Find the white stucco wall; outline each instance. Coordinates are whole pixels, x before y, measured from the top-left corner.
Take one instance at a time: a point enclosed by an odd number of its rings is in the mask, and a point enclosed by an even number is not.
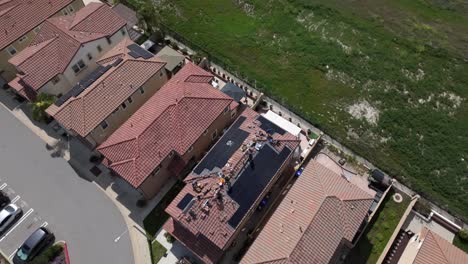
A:
[[[83,44],[82,46],[75,55],[67,67],[64,73],[59,75],[60,81],[54,85],[50,80],[47,84],[40,88],[39,93],[44,93],[56,95],[64,94],[70,90],[77,82],[97,68],[96,60],[97,60],[104,54],[120,42],[128,33],[125,27],[122,29],[126,31],[124,36],[120,30],[115,33],[111,38],[111,44],[108,44],[106,38],[100,39]],[[72,66],[80,60],[82,60],[87,65],[84,69],[77,73],[73,72]],[[88,53],[92,55],[92,60],[88,59],[87,55]],[[102,50],[100,53],[96,47],[101,46]]]

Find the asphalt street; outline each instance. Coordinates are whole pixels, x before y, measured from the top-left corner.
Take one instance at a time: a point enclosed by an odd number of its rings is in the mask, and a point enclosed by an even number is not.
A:
[[[123,218],[117,208],[109,198],[93,183],[80,178],[67,162],[61,158],[52,158],[45,147],[45,143],[4,108],[0,106],[0,183],[12,193],[13,197],[20,196],[16,199],[25,206],[26,210],[34,210],[24,221],[10,232],[0,243],[0,249],[4,250],[4,243],[8,244],[7,250],[10,251],[12,247],[18,247],[31,231],[23,231],[32,227],[27,223],[32,221],[39,226],[46,222],[48,226],[55,235],[57,240],[65,240],[68,245],[71,262],[75,264],[89,264],[98,263],[127,264],[134,263],[131,244]]]

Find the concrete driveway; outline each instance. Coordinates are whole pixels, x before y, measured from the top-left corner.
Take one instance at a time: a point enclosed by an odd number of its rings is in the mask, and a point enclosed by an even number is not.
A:
[[[2,182],[7,184],[36,212],[48,222],[51,231],[55,233],[57,240],[65,240],[68,244],[71,262],[76,264],[87,263],[102,263],[125,264],[134,263],[132,249],[126,226],[122,216],[111,200],[93,183],[80,178],[65,160],[61,158],[52,158],[45,147],[45,143],[6,110],[0,106],[0,177]],[[16,235],[13,229],[9,243],[16,245],[26,239],[25,235]]]

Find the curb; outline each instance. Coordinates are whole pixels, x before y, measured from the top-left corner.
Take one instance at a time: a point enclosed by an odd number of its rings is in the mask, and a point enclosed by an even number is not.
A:
[[[66,242],[62,240],[61,241],[56,241],[58,242],[54,243],[54,245],[57,244],[62,244],[63,246],[63,251],[65,255],[65,263],[67,264],[71,264],[68,250],[68,246]]]
[[[64,242],[64,248],[65,260],[66,264],[70,264],[70,259],[68,249],[67,243]]]

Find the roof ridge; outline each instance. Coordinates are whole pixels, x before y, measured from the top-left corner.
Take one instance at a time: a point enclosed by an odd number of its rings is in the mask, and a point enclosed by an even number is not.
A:
[[[122,160],[115,162],[114,162],[111,164],[109,165],[112,167],[115,165],[120,165],[126,163],[131,162],[136,160],[136,158],[130,158],[128,159]]]
[[[442,254],[447,262],[447,263],[451,263],[450,262],[448,259],[446,253],[448,253],[444,251],[439,243],[439,239],[435,236],[434,235],[431,231],[431,230],[428,229],[428,233],[427,231],[426,238],[429,233],[432,237],[432,238],[435,242],[435,243]]]
[[[18,67],[22,65],[25,61],[29,59],[33,56],[38,52],[51,44],[54,40],[58,39],[58,37],[57,35],[47,40],[45,40],[37,44],[30,46],[27,47],[23,50],[20,53],[27,50],[27,49],[36,47],[41,46],[38,49],[34,52],[30,54],[24,58],[22,60],[18,65]],[[39,45],[44,45],[42,46]]]
[[[50,21],[52,21],[60,19],[60,17],[53,17],[46,20],[45,23],[47,22],[48,23],[64,34],[69,37],[78,44],[81,45],[81,42],[75,39],[75,37],[71,34],[70,30],[64,30],[55,24]],[[56,37],[58,37],[58,34],[55,34]],[[39,34],[35,35],[38,36]]]
[[[90,12],[85,16],[82,18],[81,19],[79,22],[75,23],[76,13],[74,15],[72,24],[71,24],[69,29],[71,30],[75,27],[81,23],[86,19],[92,14],[104,6],[104,4],[102,3],[94,2],[95,4],[100,5],[100,6],[91,12]]]

